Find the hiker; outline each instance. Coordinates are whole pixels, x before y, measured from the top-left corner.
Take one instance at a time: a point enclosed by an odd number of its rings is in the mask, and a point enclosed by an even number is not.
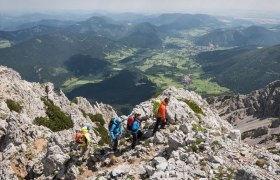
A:
[[[154,127],[153,133],[154,135],[157,130],[158,130],[158,127],[161,123],[161,129],[165,129],[166,121],[167,121],[166,114],[166,107],[169,103],[170,102],[169,98],[166,98],[160,102],[160,105],[158,109],[156,115],[155,113],[156,119],[156,123]]]
[[[48,84],[45,86],[45,91],[47,95],[46,98],[47,96],[47,100],[49,100],[49,96],[50,88]]]
[[[110,123],[109,128],[111,140],[112,145],[113,149],[113,151],[117,152],[118,141],[119,139],[122,135],[122,124],[121,126],[122,119],[119,117],[112,119]]]
[[[93,128],[92,127],[91,125],[84,125],[86,126],[82,127],[81,131],[76,133],[76,141],[82,149],[81,154],[82,159],[86,159],[84,158],[88,157],[88,149],[90,142],[90,137],[89,130]]]
[[[131,132],[133,140],[132,143],[131,148],[134,149],[136,145],[138,140],[141,139],[141,138],[143,134],[141,130],[140,130],[141,114],[137,113],[135,113],[133,118],[133,122],[131,128]]]

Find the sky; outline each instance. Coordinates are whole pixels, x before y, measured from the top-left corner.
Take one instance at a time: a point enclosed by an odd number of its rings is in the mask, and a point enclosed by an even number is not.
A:
[[[280,12],[280,0],[0,0],[0,11],[6,11],[10,12],[15,11],[49,11],[72,10],[103,10],[115,12],[171,12],[194,11],[209,11],[213,10],[220,11],[228,11],[231,9],[243,10],[264,11],[271,11]]]

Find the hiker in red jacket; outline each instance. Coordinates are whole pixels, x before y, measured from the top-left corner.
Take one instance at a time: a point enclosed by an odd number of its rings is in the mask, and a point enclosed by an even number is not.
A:
[[[158,127],[161,123],[161,127],[159,128],[164,129],[165,129],[166,119],[166,107],[169,103],[170,102],[169,98],[165,98],[165,99],[161,101],[160,108],[159,106],[158,113],[156,115],[156,122],[153,132],[154,135],[155,133],[158,129]]]

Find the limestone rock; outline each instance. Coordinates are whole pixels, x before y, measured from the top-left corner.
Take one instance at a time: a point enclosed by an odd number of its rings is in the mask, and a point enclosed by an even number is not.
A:
[[[268,134],[268,127],[260,127],[255,130],[253,135],[251,136],[255,138],[256,138],[263,135]]]
[[[156,132],[154,136],[154,143],[158,144],[162,144],[165,143],[165,139],[164,135],[160,132]]]
[[[231,140],[241,142],[241,134],[240,130],[236,129],[232,130],[231,130],[229,134],[229,136]]]
[[[161,157],[155,157],[152,162],[152,166],[155,166],[158,171],[163,171],[167,168],[168,164],[167,160],[165,158]]]
[[[0,179],[2,180],[3,178],[3,180],[7,179],[12,180],[16,180],[18,179],[12,168],[10,164],[10,161],[9,160],[5,160],[1,162],[0,165]]]
[[[185,138],[185,136],[183,132],[181,131],[175,131],[175,132],[171,134],[168,138],[168,142],[169,146],[175,149],[179,148],[177,147],[182,147],[186,145]]]
[[[64,163],[65,165],[66,161],[70,159],[69,155],[64,153],[62,149],[57,145],[53,145],[55,146],[48,147],[48,151],[47,152],[46,157],[43,161],[44,167],[44,173],[47,177],[48,176],[65,168]]]
[[[244,180],[256,180],[265,179],[261,177],[254,168],[247,166],[243,167],[245,168],[240,169],[237,171],[235,179]]]

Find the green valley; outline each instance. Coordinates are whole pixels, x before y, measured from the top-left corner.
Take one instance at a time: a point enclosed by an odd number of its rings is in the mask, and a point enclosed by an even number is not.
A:
[[[13,68],[21,74],[22,78],[32,81],[41,82],[53,81],[56,90],[62,89],[68,97],[83,96],[87,98],[92,102],[99,101],[111,104],[120,112],[128,113],[133,106],[148,98],[152,97],[168,87],[173,86],[194,91],[205,97],[242,92],[259,88],[273,80],[278,79],[278,74],[274,67],[278,67],[277,55],[278,49],[274,48],[269,51],[262,50],[248,51],[255,46],[280,44],[279,31],[274,28],[255,26],[247,21],[201,14],[188,14],[172,13],[152,16],[137,15],[132,18],[121,16],[93,16],[78,22],[66,21],[44,20],[21,26],[26,28],[10,31],[0,31],[0,64]],[[260,67],[259,61],[272,61],[270,65]],[[247,83],[254,82],[256,77],[260,79],[257,83]],[[245,47],[250,44],[253,47]],[[247,66],[248,62],[252,66]]]

